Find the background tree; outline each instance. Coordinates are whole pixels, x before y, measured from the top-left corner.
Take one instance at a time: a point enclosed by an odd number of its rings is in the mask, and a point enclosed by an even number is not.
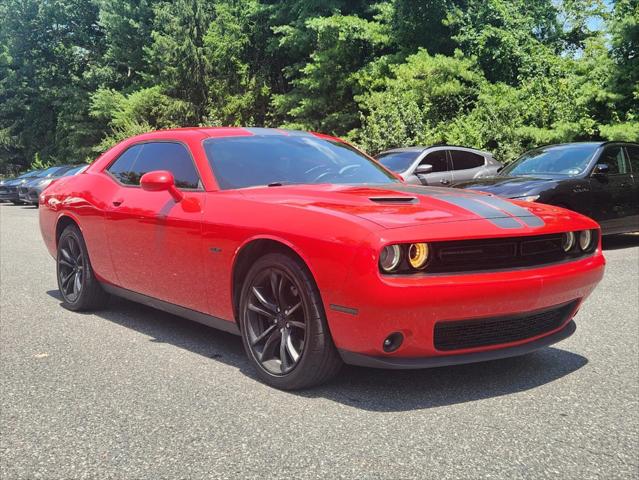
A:
[[[329,0],[0,0],[0,173],[57,162],[86,162],[125,137],[153,129],[193,125],[289,126],[344,136],[373,153],[385,148],[421,143],[449,142],[492,150],[499,159],[509,161],[526,149],[542,143],[596,139],[639,140],[639,4],[634,0]]]

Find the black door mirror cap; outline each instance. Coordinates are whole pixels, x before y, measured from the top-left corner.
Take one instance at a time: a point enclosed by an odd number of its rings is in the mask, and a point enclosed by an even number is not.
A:
[[[596,174],[600,175],[609,173],[610,169],[609,165],[605,163],[598,163],[594,168],[593,173]]]

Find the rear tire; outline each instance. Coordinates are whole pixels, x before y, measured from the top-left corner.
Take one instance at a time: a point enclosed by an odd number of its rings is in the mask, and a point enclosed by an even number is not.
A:
[[[63,299],[62,305],[69,310],[78,311],[86,311],[98,309],[104,306],[108,300],[109,296],[102,288],[95,276],[91,266],[86,245],[78,227],[74,225],[69,225],[63,231],[58,242],[57,256],[56,258],[58,286]]]
[[[239,316],[243,343],[246,353],[262,381],[278,389],[293,390],[314,386],[327,381],[336,375],[342,365],[342,361],[333,342],[328,328],[320,294],[309,271],[301,261],[286,254],[271,253],[257,260],[245,277],[240,297]]]

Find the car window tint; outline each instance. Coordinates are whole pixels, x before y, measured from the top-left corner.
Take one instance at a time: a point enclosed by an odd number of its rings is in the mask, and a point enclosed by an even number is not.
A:
[[[639,146],[626,146],[626,150],[629,156],[629,159],[633,173],[639,173]]]
[[[625,174],[629,173],[627,164],[622,147],[620,146],[610,146],[605,149],[598,161],[598,163],[603,163],[609,165],[609,174]]]
[[[408,169],[415,160],[419,154],[419,152],[408,151],[410,152],[393,152],[383,153],[377,156],[376,159],[387,168],[397,173],[401,173]]]
[[[120,182],[127,185],[135,185],[137,184],[131,176],[131,171],[133,164],[139,155],[141,154],[143,145],[139,144],[140,145],[135,145],[129,148],[115,160],[107,170]]]
[[[108,170],[124,184],[133,185],[139,185],[141,177],[146,173],[157,170],[167,170],[173,174],[177,188],[199,188],[199,177],[187,148],[182,144],[170,142],[149,142],[142,144],[136,145],[127,150]]]
[[[452,162],[453,166],[453,170],[460,170],[476,168],[483,166],[485,162],[484,158],[480,155],[470,152],[458,150],[451,150]]]
[[[295,135],[258,135],[207,139],[204,143],[206,153],[220,188],[225,189],[243,188],[273,184],[356,184],[393,183],[398,181],[378,163],[347,144],[334,140],[317,137],[311,134]]]
[[[448,166],[446,152],[445,150],[440,150],[428,154],[420,163],[420,165],[429,164],[433,167],[432,173],[439,172],[443,172],[448,171]]]

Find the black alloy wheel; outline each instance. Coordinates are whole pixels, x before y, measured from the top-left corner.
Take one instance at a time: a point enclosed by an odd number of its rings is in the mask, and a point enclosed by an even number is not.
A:
[[[247,309],[247,334],[253,353],[265,370],[274,375],[281,375],[286,374],[296,367],[304,350],[307,329],[306,324],[306,317],[300,296],[299,288],[291,277],[282,269],[275,267],[263,269],[252,283]]]
[[[250,270],[245,278],[240,301],[240,322],[244,347],[259,375],[267,383],[281,389],[299,389],[324,382],[337,373],[341,365],[341,361],[328,330],[319,292],[307,268],[297,259],[285,254],[273,253],[260,258]]]
[[[71,235],[67,235],[60,243],[59,247],[58,270],[58,282],[60,290],[65,300],[71,303],[75,302],[79,297],[81,293],[83,283],[84,267],[84,261],[81,249],[75,236]]]
[[[78,227],[70,224],[63,232],[58,241],[57,255],[56,259],[58,287],[63,299],[63,306],[69,309],[78,311],[85,310],[91,310],[102,307],[108,298],[108,294],[102,289],[93,272],[84,240]]]

